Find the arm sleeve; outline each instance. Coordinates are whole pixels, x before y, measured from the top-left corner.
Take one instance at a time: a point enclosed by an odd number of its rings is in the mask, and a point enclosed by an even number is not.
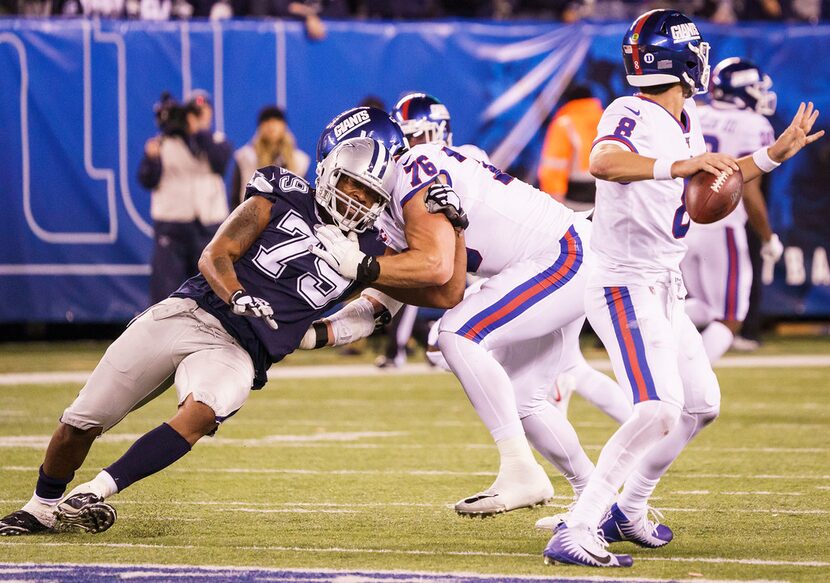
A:
[[[156,188],[160,182],[162,171],[162,163],[160,158],[151,158],[145,155],[141,160],[138,171],[138,180],[141,185],[148,190],[152,190]]]
[[[600,143],[612,143],[635,153],[649,156],[656,155],[649,150],[648,127],[642,115],[637,115],[645,112],[645,105],[635,98],[628,98],[632,102],[626,101],[626,106],[617,101],[613,102],[603,113],[597,128],[597,137],[593,143],[592,148]]]
[[[574,150],[565,126],[566,118],[558,117],[553,120],[548,129],[543,146],[542,155],[539,166],[538,174],[540,189],[552,195],[559,196],[564,196],[567,190],[567,183]]]

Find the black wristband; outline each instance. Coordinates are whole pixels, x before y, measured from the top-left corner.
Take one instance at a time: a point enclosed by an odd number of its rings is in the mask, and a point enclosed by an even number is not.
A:
[[[316,339],[314,348],[317,349],[324,347],[328,344],[328,326],[324,320],[318,320],[312,323],[312,329],[314,330]]]
[[[241,296],[246,294],[247,293],[244,289],[240,288],[232,294],[229,300],[229,305],[233,305],[236,299]]]
[[[380,272],[380,265],[375,257],[367,255],[364,258],[358,266],[356,274],[356,280],[361,283],[371,283],[378,279]]]

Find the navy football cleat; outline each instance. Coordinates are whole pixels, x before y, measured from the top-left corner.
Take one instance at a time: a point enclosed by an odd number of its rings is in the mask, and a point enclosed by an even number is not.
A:
[[[663,517],[656,509],[652,509],[633,520],[629,519],[615,502],[611,508],[600,526],[603,536],[608,543],[628,541],[646,548],[659,548],[669,543],[673,538],[673,533],[669,527],[658,522]],[[654,519],[649,519],[649,513]]]
[[[65,531],[80,530],[92,533],[100,533],[110,528],[116,520],[117,516],[116,510],[101,497],[91,493],[78,493],[68,497],[59,504],[55,513],[57,530]]]
[[[562,523],[547,545],[543,553],[545,564],[564,564],[595,567],[630,567],[634,564],[631,555],[617,555],[610,553],[607,549],[607,543],[603,540],[598,531],[594,532],[588,529],[573,529]]]
[[[0,519],[0,536],[15,536],[42,533],[49,531],[50,527],[42,523],[32,514],[24,510],[18,510]]]

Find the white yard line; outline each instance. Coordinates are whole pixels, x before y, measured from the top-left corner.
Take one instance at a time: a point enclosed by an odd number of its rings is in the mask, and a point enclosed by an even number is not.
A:
[[[318,547],[270,546],[233,546],[227,545],[222,548],[237,551],[252,551],[316,553],[390,554],[432,556],[495,557],[540,558],[540,553],[525,553],[470,551],[436,551],[417,549]],[[719,557],[642,557],[638,556],[636,560],[644,560],[658,562],[669,562],[731,564],[766,566],[816,567],[823,568],[830,567],[830,561],[793,561],[758,559],[742,559]],[[211,549],[215,547],[198,545],[181,545],[134,543],[89,543],[33,541],[29,539],[11,541],[0,541],[0,546],[104,548],[124,548],[170,550]]]
[[[392,369],[380,369],[370,364],[287,366],[275,365],[269,372],[269,379],[276,380],[327,378],[379,377],[391,377],[415,375],[435,375],[450,374],[432,367],[425,363],[415,363]],[[730,356],[722,358],[717,364],[715,368],[781,368],[804,367],[830,367],[830,355],[780,355],[778,356]],[[78,372],[59,371],[55,372],[23,373],[10,373],[0,374],[0,385],[14,386],[19,385],[72,383],[83,384],[88,377],[90,372]],[[597,370],[611,371],[609,360],[597,359],[588,362]]]
[[[280,468],[184,468],[170,467],[165,472],[193,473],[201,473],[254,474],[319,475],[358,475],[415,476],[492,477],[497,475],[495,471],[483,471],[469,472],[450,470],[370,470],[342,469],[327,470]],[[670,474],[672,478],[702,479],[700,478],[755,480],[830,480],[830,475],[790,474],[786,475],[750,474],[684,473]],[[0,470],[4,471],[37,472],[37,466],[0,466]]]

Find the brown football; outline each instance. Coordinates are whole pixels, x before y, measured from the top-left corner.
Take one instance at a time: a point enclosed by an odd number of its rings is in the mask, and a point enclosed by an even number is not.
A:
[[[730,174],[722,172],[717,176],[705,171],[699,171],[688,180],[685,196],[685,206],[690,217],[695,223],[706,224],[715,222],[725,217],[736,208],[741,198],[743,183],[742,171],[738,170]]]

